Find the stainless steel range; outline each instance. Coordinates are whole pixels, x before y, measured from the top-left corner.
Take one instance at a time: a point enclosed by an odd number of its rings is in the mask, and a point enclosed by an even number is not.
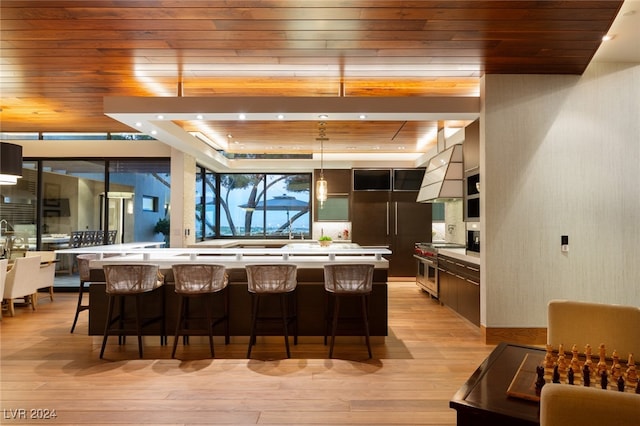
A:
[[[443,248],[465,248],[465,245],[452,243],[438,242],[434,243],[415,243],[414,256],[417,260],[417,265],[416,284],[422,289],[428,293],[434,298],[438,298],[439,287],[438,284],[438,249]]]

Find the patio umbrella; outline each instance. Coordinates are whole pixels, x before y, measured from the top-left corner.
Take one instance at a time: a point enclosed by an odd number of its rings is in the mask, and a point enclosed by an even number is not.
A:
[[[273,198],[266,201],[266,208],[265,206],[265,202],[262,200],[257,203],[253,206],[246,204],[238,206],[245,209],[263,210],[266,211],[286,211],[287,219],[287,225],[290,229],[291,225],[289,216],[291,211],[305,212],[309,210],[309,203],[298,199],[292,196],[284,195],[280,196],[274,196]]]
[[[304,211],[309,209],[309,203],[299,200],[292,196],[284,195],[280,196],[276,196],[266,201],[266,209],[265,206],[265,202],[262,200],[255,204],[255,206],[251,206],[247,204],[240,205],[241,208],[258,210],[281,211]]]

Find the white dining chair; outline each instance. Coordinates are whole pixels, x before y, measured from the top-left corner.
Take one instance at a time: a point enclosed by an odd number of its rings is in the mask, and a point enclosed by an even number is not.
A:
[[[36,310],[36,296],[39,280],[33,278],[40,274],[40,256],[26,257],[13,259],[13,266],[7,273],[3,297],[7,304],[10,317],[15,315],[15,306],[14,308],[15,299],[24,299],[25,303],[29,303],[34,311]]]
[[[8,264],[8,259],[0,259],[0,303],[4,297],[4,291],[6,279]],[[0,306],[0,320],[2,320],[2,310]]]

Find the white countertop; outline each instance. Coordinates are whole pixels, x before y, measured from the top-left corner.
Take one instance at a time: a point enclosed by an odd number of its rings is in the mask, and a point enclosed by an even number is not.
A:
[[[105,263],[122,262],[135,262],[156,263],[169,268],[172,264],[185,262],[223,263],[229,267],[243,267],[247,264],[256,263],[294,263],[303,268],[310,268],[321,267],[326,263],[372,263],[378,268],[388,268],[388,261],[381,256],[393,253],[389,249],[376,247],[361,247],[356,244],[332,244],[326,248],[308,241],[300,245],[290,245],[280,248],[250,247],[246,248],[213,248],[209,247],[169,248],[156,248],[152,246],[163,243],[136,243],[95,246],[56,250],[56,253],[69,254],[96,253],[100,255],[111,254],[107,257],[100,256],[99,260],[92,262],[92,268],[95,262],[96,267]]]
[[[101,268],[104,264],[125,263],[149,263],[158,264],[161,269],[170,269],[172,265],[180,263],[188,263],[192,262],[224,265],[228,268],[243,268],[247,265],[254,264],[295,264],[298,268],[311,269],[323,268],[324,264],[331,263],[364,263],[373,264],[376,269],[388,269],[388,260],[383,258],[377,259],[372,256],[337,256],[332,259],[329,255],[321,256],[290,256],[286,258],[282,256],[252,255],[244,255],[238,258],[234,255],[204,256],[162,256],[158,255],[147,258],[142,254],[131,254],[120,256],[108,257],[91,261],[90,268]]]
[[[189,245],[188,248],[232,248],[240,246],[246,247],[251,246],[260,247],[278,245],[301,245],[318,244],[318,240],[306,239],[226,239],[215,239],[204,241]],[[343,240],[335,239],[332,243],[336,245],[341,244],[348,244],[353,242],[350,240]]]
[[[480,257],[479,253],[467,251],[466,249],[462,248],[455,248],[447,249],[441,248],[443,249],[438,249],[438,253],[453,258],[475,264],[480,265]]]

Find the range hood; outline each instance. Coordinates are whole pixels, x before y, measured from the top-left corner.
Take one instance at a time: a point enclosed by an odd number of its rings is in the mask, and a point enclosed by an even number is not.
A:
[[[430,159],[424,175],[423,181],[416,201],[424,203],[435,202],[451,199],[458,199],[463,198],[463,152],[461,144],[456,144],[446,150],[439,153]]]

